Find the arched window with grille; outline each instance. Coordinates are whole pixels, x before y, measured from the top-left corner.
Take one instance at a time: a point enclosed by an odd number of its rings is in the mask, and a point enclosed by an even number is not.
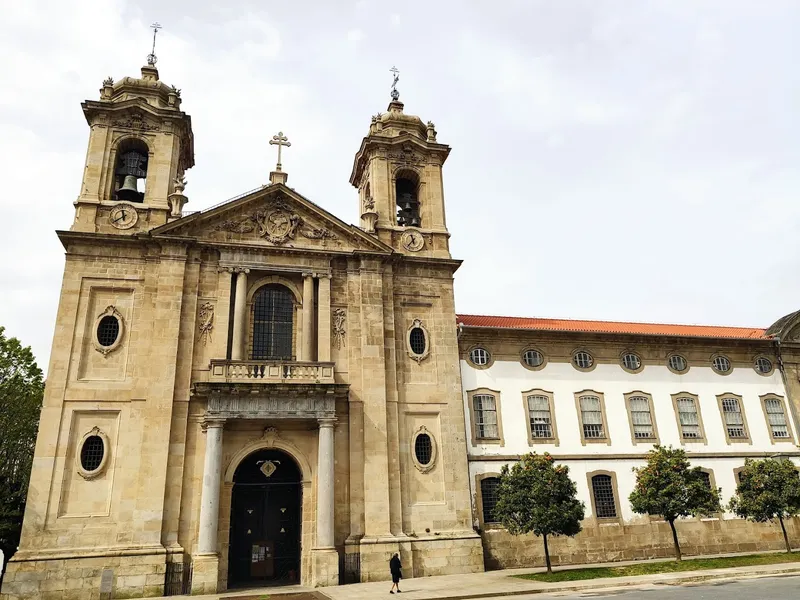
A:
[[[252,345],[251,360],[291,360],[293,356],[294,298],[290,290],[281,284],[267,284],[258,289],[253,298],[252,307]]]
[[[498,498],[498,491],[500,480],[498,477],[487,477],[480,480],[480,490],[483,524],[494,523],[498,523],[499,521],[495,513],[496,506]]]

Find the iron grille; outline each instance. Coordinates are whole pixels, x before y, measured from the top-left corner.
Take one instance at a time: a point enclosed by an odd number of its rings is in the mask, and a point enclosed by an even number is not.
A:
[[[420,433],[415,440],[415,453],[417,460],[421,465],[426,466],[430,464],[432,457],[432,441],[429,435],[425,433]]]
[[[103,346],[106,347],[112,346],[116,341],[118,337],[120,328],[119,323],[116,317],[109,315],[102,317],[98,325],[97,334],[98,343]]]
[[[688,439],[697,439],[701,437],[699,421],[696,404],[694,398],[680,398],[676,401],[682,433],[682,437]]]
[[[736,398],[724,398],[722,401],[722,407],[729,438],[746,438],[747,434],[744,425],[744,421],[739,402]]]
[[[650,407],[648,398],[643,396],[634,396],[629,398],[632,424],[633,424],[634,438],[639,439],[646,439],[653,438],[654,436]]]
[[[539,439],[548,439],[553,437],[549,400],[546,396],[532,395],[527,397],[529,413],[529,420],[531,432],[531,437]]]
[[[97,470],[101,464],[104,456],[104,443],[102,438],[96,435],[87,437],[81,449],[81,464],[84,470],[90,472]]]
[[[253,305],[253,341],[252,360],[290,360],[292,356],[293,320],[294,307],[291,292],[283,286],[276,284],[272,284],[261,287],[256,294]]]
[[[360,583],[360,555],[358,552],[352,553],[342,552],[339,556],[339,585],[356,583]]]
[[[496,405],[494,396],[486,394],[480,394],[473,397],[475,420],[476,418],[476,434],[477,438],[492,439],[497,439],[499,436],[498,431]]]
[[[584,396],[580,398],[580,408],[581,408],[584,438],[589,439],[603,439],[606,437],[604,431],[601,404],[599,397],[593,396]]]
[[[482,509],[484,523],[493,523],[498,522],[495,512],[498,499],[498,492],[500,480],[495,477],[484,478],[480,483]]]
[[[409,339],[411,349],[414,354],[419,355],[423,355],[425,352],[427,344],[424,331],[420,327],[411,328]]]
[[[615,501],[611,477],[608,475],[595,475],[592,479],[592,485],[597,518],[613,518],[617,517]]]
[[[788,438],[789,434],[785,414],[783,408],[782,402],[777,399],[773,398],[764,400],[768,421],[774,438]]]
[[[185,564],[182,562],[168,562],[166,565],[164,592],[164,596],[185,595],[191,593],[191,582],[192,568],[191,564]]]

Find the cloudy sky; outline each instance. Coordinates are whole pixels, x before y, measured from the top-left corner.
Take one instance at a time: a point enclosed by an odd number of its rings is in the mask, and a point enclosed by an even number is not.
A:
[[[464,313],[763,326],[800,307],[800,75],[798,68],[800,3],[795,0],[567,0],[423,1],[335,0],[246,1],[3,0],[0,22],[0,170],[3,234],[0,238],[0,325],[32,347],[46,369],[63,269],[63,250],[53,231],[70,227],[89,135],[79,102],[97,98],[103,78],[137,75],[149,50],[151,21],[162,23],[157,50],[161,79],[180,88],[195,129],[196,165],[187,175],[188,210],[200,210],[265,183],[276,158],[268,138],[282,129],[293,143],[283,160],[292,187],[348,222],[358,222],[357,193],[348,182],[353,157],[372,115],[387,108],[392,64],[401,70],[399,89],[408,112],[436,122],[439,140],[453,147],[444,172],[452,255],[465,261],[457,275],[457,306]]]

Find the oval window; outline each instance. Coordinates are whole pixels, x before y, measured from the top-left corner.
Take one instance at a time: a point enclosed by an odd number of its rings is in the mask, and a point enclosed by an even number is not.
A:
[[[637,371],[641,366],[641,360],[639,356],[633,353],[626,353],[622,358],[622,364],[624,368],[630,371]]]
[[[470,359],[472,363],[478,366],[484,366],[488,364],[490,356],[488,351],[483,348],[478,347],[471,350],[470,353]]]
[[[415,444],[415,456],[420,465],[427,466],[431,464],[433,453],[433,444],[430,435],[426,433],[421,433],[416,437]]]
[[[680,355],[677,354],[669,356],[668,365],[670,369],[678,373],[681,373],[687,370],[688,364],[685,358]]]
[[[97,328],[97,338],[98,342],[101,346],[108,347],[112,346],[117,340],[120,330],[120,324],[117,318],[111,315],[106,315],[99,321]]]
[[[412,352],[417,355],[421,355],[425,354],[427,343],[425,332],[421,327],[413,327],[409,334],[409,342]]]
[[[719,373],[728,373],[731,369],[731,365],[730,361],[727,357],[723,356],[718,356],[713,359],[712,365],[715,371]]]
[[[588,352],[580,351],[575,353],[573,357],[573,363],[577,368],[582,369],[588,369],[592,367],[594,363],[593,358]]]
[[[537,350],[529,349],[524,352],[523,357],[523,361],[526,366],[534,368],[541,366],[544,362],[544,358],[542,354]]]
[[[104,441],[99,435],[90,435],[84,442],[80,455],[81,465],[84,470],[90,473],[97,470],[102,464],[105,452]]]
[[[773,367],[771,362],[768,358],[764,357],[758,357],[755,362],[756,371],[762,374],[767,374],[771,373]]]

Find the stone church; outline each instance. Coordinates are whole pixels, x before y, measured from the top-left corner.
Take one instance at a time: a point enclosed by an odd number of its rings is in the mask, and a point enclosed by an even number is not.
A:
[[[375,116],[355,153],[350,181],[358,191],[361,226],[348,225],[290,187],[279,162],[267,184],[204,211],[185,214],[184,173],[194,165],[192,122],[181,109],[181,92],[161,81],[153,63],[135,77],[104,81],[99,98],[81,104],[90,130],[84,174],[71,228],[57,233],[66,251],[66,263],[20,550],[9,565],[2,598],[91,598],[112,590],[115,597],[161,595],[176,575],[197,594],[273,580],[325,587],[358,570],[362,581],[388,578],[388,557],[398,551],[408,577],[483,570],[482,540],[472,527],[452,276],[461,263],[450,256],[441,170],[451,148],[438,141],[434,125],[406,113],[395,92],[385,113]],[[282,134],[273,139],[279,147],[288,143]]]

